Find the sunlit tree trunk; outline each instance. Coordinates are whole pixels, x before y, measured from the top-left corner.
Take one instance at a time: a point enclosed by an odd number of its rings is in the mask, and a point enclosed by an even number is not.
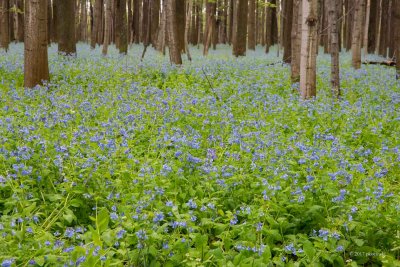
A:
[[[116,0],[116,28],[115,26],[116,32],[117,30],[119,34],[118,43],[118,47],[120,54],[127,54],[128,44],[127,22],[127,17],[126,0]]]
[[[339,4],[340,0],[331,0],[327,2],[328,6],[328,18],[330,37],[330,42],[331,64],[331,87],[333,96],[337,98],[340,96],[340,89],[339,66],[339,48],[338,19],[338,15],[340,6]]]
[[[178,65],[182,65],[182,60],[180,51],[178,35],[178,31],[176,13],[176,0],[166,0],[167,2],[166,8],[167,22],[167,27],[168,43],[170,59],[171,63]]]
[[[216,3],[214,2],[207,2],[206,5],[206,22],[204,38],[204,44],[203,55],[208,55],[208,51],[212,41],[213,35],[215,30],[214,25],[216,7]]]
[[[0,9],[1,7],[0,18],[0,37],[1,35],[0,42],[0,48],[1,48],[7,51],[9,47],[10,40],[9,23],[9,0],[0,0],[1,4]]]
[[[300,74],[300,91],[302,99],[308,99],[312,98],[316,96],[316,55],[318,42],[317,38],[318,20],[318,9],[317,11],[318,0],[303,0],[302,7],[302,26],[301,49]]]
[[[105,33],[103,46],[102,51],[103,56],[107,55],[108,51],[108,47],[110,42],[111,29],[112,25],[112,4],[112,0],[107,0],[106,4],[105,17]]]
[[[363,16],[364,4],[364,0],[355,0],[355,9],[353,26],[352,47],[352,64],[353,68],[357,69],[361,68],[361,62],[362,34]]]
[[[87,1],[85,0],[81,0],[81,17],[79,29],[80,29],[80,40],[82,41],[86,41],[87,39]]]
[[[265,9],[266,17],[266,24],[265,41],[266,45],[265,52],[268,53],[270,48],[273,44],[272,27],[272,22],[273,18],[272,7],[268,6]]]
[[[25,1],[25,34],[24,38],[25,42],[24,55],[24,86],[28,88],[32,88],[37,85],[42,84],[43,81],[48,81],[49,79],[48,57],[47,46],[47,0],[37,0],[35,1]]]

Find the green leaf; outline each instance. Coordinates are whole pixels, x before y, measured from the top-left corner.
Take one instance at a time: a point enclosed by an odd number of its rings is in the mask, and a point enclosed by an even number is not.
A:
[[[311,242],[307,240],[305,241],[304,241],[303,245],[303,249],[305,253],[310,260],[312,260],[315,254],[315,250],[312,242]]]
[[[97,215],[96,222],[96,226],[97,230],[101,233],[103,233],[108,227],[110,216],[108,211],[106,208],[102,208],[98,213]]]

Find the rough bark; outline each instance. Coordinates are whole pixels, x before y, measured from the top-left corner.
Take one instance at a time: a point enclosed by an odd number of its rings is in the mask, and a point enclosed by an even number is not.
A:
[[[292,44],[291,39],[292,27],[292,23],[293,15],[292,17],[293,11],[293,0],[285,0],[285,8],[283,18],[284,18],[283,39],[284,50],[283,59],[285,63],[289,63],[291,62],[292,54]]]
[[[270,48],[273,44],[272,28],[273,22],[272,23],[273,18],[272,13],[272,7],[268,6],[266,8],[265,14],[266,13],[266,33],[265,39],[266,45],[265,52],[268,53]]]
[[[393,17],[395,21],[395,28],[396,26],[395,34],[396,32],[395,39],[395,45],[396,43],[395,52],[397,61],[396,64],[396,78],[399,82],[400,80],[400,0],[394,0],[393,13]]]
[[[387,50],[388,46],[386,31],[388,29],[389,25],[389,12],[390,14],[389,5],[389,0],[382,0],[381,13],[382,11],[381,18],[381,23],[379,41],[379,55],[384,56],[388,55],[387,54]]]
[[[169,50],[170,60],[172,64],[180,65],[182,64],[182,60],[180,50],[178,34],[177,16],[176,13],[176,0],[166,0],[167,4],[166,6],[167,24],[168,44]]]
[[[126,0],[116,0],[116,27],[115,27],[119,34],[118,43],[118,47],[120,54],[127,54],[128,47],[128,43],[127,22],[127,17]]]
[[[185,29],[185,0],[175,0],[175,5],[176,3],[175,9],[177,22],[178,38],[178,42],[179,48],[181,52],[185,52],[185,41],[184,37]]]
[[[374,0],[370,2],[370,15],[369,19],[368,36],[368,53],[375,53],[376,43],[376,33],[378,24],[377,18],[379,18],[379,14],[377,14],[379,2]]]
[[[4,49],[4,50],[8,51],[10,41],[9,22],[9,0],[0,0],[1,4],[0,9],[1,7],[0,18],[0,48]]]
[[[100,32],[101,20],[101,14],[102,10],[103,0],[95,0],[93,13],[93,20],[92,22],[93,24],[91,36],[91,48],[94,49],[97,43],[98,43],[100,39],[99,30]]]
[[[212,41],[213,35],[215,30],[214,25],[216,7],[216,3],[214,2],[207,2],[206,5],[206,22],[204,40],[204,45],[203,54],[204,56],[208,55],[208,51]]]
[[[59,34],[58,43],[58,52],[62,54],[68,55],[72,55],[76,54],[76,45],[75,22],[75,2],[73,1],[58,0],[57,6],[58,18],[57,29]]]
[[[102,49],[102,53],[104,56],[107,55],[108,51],[108,47],[110,42],[110,38],[112,25],[112,0],[107,0],[106,4],[105,17],[105,31],[103,47]]]
[[[365,18],[364,30],[363,43],[363,47],[364,55],[365,57],[368,53],[368,37],[370,17],[371,9],[370,10],[371,4],[371,0],[366,0],[366,5]]]
[[[330,37],[330,42],[331,64],[331,85],[332,95],[337,98],[340,96],[340,89],[339,66],[339,50],[338,17],[338,9],[340,8],[339,4],[340,0],[331,0],[327,2],[328,6],[328,18]]]
[[[291,37],[292,47],[291,70],[291,79],[292,83],[294,83],[299,82],[300,78],[300,57],[301,35],[302,19],[301,10],[302,12],[301,0],[294,0],[293,6],[292,33]]]
[[[246,54],[246,47],[247,25],[248,4],[247,0],[235,0],[236,2],[235,8],[234,11],[234,21],[233,26],[234,24],[233,43],[233,55],[237,57],[240,56],[245,56]]]
[[[25,1],[25,33],[24,40],[25,38],[24,59],[24,86],[28,88],[32,88],[43,83],[43,81],[48,81],[49,79],[48,57],[47,48],[47,0],[39,0],[33,1]]]
[[[155,46],[157,39],[157,31],[159,26],[160,20],[159,16],[160,10],[160,0],[153,0],[151,3],[151,41],[153,45],[154,46]]]
[[[255,50],[256,43],[255,36],[255,22],[256,24],[255,17],[255,0],[249,0],[248,11],[248,22],[247,26],[248,36],[248,49],[251,50]]]
[[[365,1],[363,0],[355,0],[355,9],[353,26],[352,47],[351,45],[352,53],[352,64],[353,68],[357,69],[361,68],[361,55],[362,41],[362,37],[363,13]]]
[[[80,40],[82,41],[86,41],[87,39],[87,1],[85,0],[81,0],[81,16],[79,28],[80,30]]]
[[[140,41],[140,0],[132,0],[134,1],[133,10],[133,33],[134,41],[137,45]]]
[[[317,38],[318,20],[317,8],[318,0],[303,0],[302,7],[302,33],[301,44],[300,83],[300,91],[302,99],[308,99],[312,98],[316,96],[316,55],[318,42]]]
[[[22,12],[24,12],[24,4],[23,0],[17,0],[16,3],[17,10],[19,11],[17,14],[17,20],[16,18],[17,24],[17,28],[16,26],[17,31],[16,35],[17,37],[17,41],[19,42],[23,42],[24,40],[24,16]]]

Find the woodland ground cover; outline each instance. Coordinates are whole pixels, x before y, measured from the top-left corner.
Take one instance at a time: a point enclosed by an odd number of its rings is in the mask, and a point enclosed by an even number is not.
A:
[[[197,49],[192,49],[194,60],[180,68],[170,66],[167,59],[150,49],[143,63],[137,62],[142,49],[135,45],[127,57],[121,57],[112,48],[108,57],[102,57],[99,50],[92,51],[85,44],[78,47],[79,58],[68,59],[57,55],[55,46],[51,48],[49,59],[51,83],[43,87],[27,90],[22,89],[23,50],[21,45],[14,45],[8,54],[0,53],[0,266],[50,266],[55,265],[78,266],[299,266],[398,266],[400,254],[400,199],[399,195],[400,129],[400,89],[394,78],[394,69],[377,66],[365,66],[359,71],[351,70],[349,54],[341,54],[343,99],[334,103],[329,92],[330,57],[321,55],[318,60],[318,98],[313,101],[300,101],[295,86],[290,85],[289,66],[273,63],[279,60],[275,52],[265,55],[260,49],[240,59],[233,59],[228,48],[210,52],[209,58],[203,58]]]

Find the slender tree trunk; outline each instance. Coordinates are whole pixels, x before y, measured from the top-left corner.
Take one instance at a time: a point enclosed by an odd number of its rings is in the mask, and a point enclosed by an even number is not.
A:
[[[142,35],[141,39],[142,43],[145,43],[146,41],[147,31],[149,24],[149,19],[150,19],[148,15],[149,11],[149,0],[143,0],[142,3],[142,10],[141,25],[141,29]]]
[[[361,61],[362,33],[363,16],[364,4],[364,0],[355,0],[355,10],[354,21],[353,26],[354,26],[353,30],[352,49],[352,64],[353,68],[357,69],[361,68]]]
[[[255,50],[256,43],[255,38],[255,0],[249,0],[248,11],[248,22],[247,26],[248,38],[248,49],[251,50]]]
[[[185,50],[189,61],[192,61],[191,56],[189,48],[189,28],[191,19],[192,5],[192,0],[188,0],[187,5],[186,11],[186,16],[185,33]]]
[[[132,0],[127,0],[128,16],[128,43],[131,44],[132,42],[132,31],[133,19],[132,4]]]
[[[302,99],[308,99],[312,98],[316,96],[316,55],[318,42],[317,38],[318,32],[318,17],[317,10],[318,0],[303,0],[302,9],[302,27],[301,50],[301,59],[300,68],[301,72],[300,77],[300,91]]]
[[[48,36],[47,37],[48,45],[52,44],[51,43],[51,33],[53,30],[52,28],[53,24],[52,20],[53,17],[53,13],[51,0],[48,0],[47,7],[48,8],[47,12],[48,16],[47,23],[47,32]]]
[[[49,81],[48,55],[47,48],[47,0],[39,0],[35,1],[25,1],[25,33],[24,40],[25,38],[24,59],[24,86],[28,88],[33,88],[34,86],[42,84],[43,81]]]
[[[378,10],[379,1],[375,0],[371,1],[369,0],[370,2],[370,15],[368,31],[368,53],[375,53],[376,43],[376,35],[378,23],[377,18],[379,18]]]
[[[395,49],[395,53],[397,61],[396,64],[396,78],[399,82],[400,80],[400,0],[394,0],[393,7],[393,17],[395,21],[395,28],[396,26],[395,35],[395,45],[396,43]]]
[[[179,44],[178,31],[176,8],[176,0],[166,0],[167,2],[166,8],[167,20],[167,24],[168,42],[170,58],[171,63],[178,65],[181,65],[182,63],[181,53]]]
[[[346,34],[345,43],[346,50],[348,51],[350,50],[352,46],[354,22],[355,13],[356,5],[355,5],[357,0],[347,0],[345,2],[346,4],[345,9],[346,13],[346,17],[345,34]]]
[[[368,53],[368,36],[369,30],[370,14],[371,8],[370,10],[371,4],[371,0],[365,0],[367,1],[366,10],[364,31],[363,46],[364,55],[365,57]]]
[[[116,31],[118,31],[118,47],[120,54],[127,54],[128,47],[128,43],[127,22],[127,17],[126,0],[116,0]]]
[[[110,42],[110,38],[112,25],[112,4],[112,0],[107,0],[106,4],[105,17],[105,33],[103,46],[102,50],[102,54],[105,56],[107,55],[108,51],[108,47]]]
[[[151,41],[153,45],[154,46],[155,46],[157,39],[157,31],[159,27],[160,19],[159,20],[160,6],[160,0],[153,0],[151,3]]]
[[[292,25],[293,15],[292,17],[293,11],[293,1],[295,0],[285,0],[285,8],[283,18],[284,16],[283,40],[284,38],[284,50],[283,59],[285,63],[291,63],[292,53],[292,46],[291,37],[292,29]]]
[[[87,1],[85,0],[81,0],[81,16],[79,28],[80,30],[80,40],[82,41],[86,41],[87,35]]]
[[[228,41],[229,45],[231,45],[233,41],[233,31],[234,25],[233,27],[234,15],[234,6],[235,0],[229,0],[229,24],[228,37]]]
[[[103,0],[95,0],[93,14],[94,12],[92,24],[93,22],[93,24],[91,36],[91,48],[94,49],[100,38],[99,33],[101,22],[101,14],[102,10]]]
[[[338,15],[340,6],[339,4],[340,0],[332,0],[327,2],[328,6],[328,18],[330,37],[330,42],[331,64],[331,87],[333,96],[337,98],[340,96],[340,89],[339,66],[339,48],[338,19]]]
[[[203,54],[204,56],[208,55],[209,46],[210,46],[212,41],[213,33],[215,30],[213,23],[214,25],[216,7],[216,3],[214,2],[207,2],[206,5],[206,23],[204,41],[204,45]]]
[[[390,11],[389,8],[389,0],[382,0],[381,12],[381,23],[379,41],[379,55],[386,57],[387,53],[388,44],[387,41],[387,37],[385,33],[389,26],[389,15],[388,15]]]
[[[192,15],[191,19],[190,34],[190,43],[194,45],[198,44],[197,43],[197,18],[198,20],[197,7],[196,9],[197,4],[195,3],[193,4],[192,5]]]
[[[134,41],[137,45],[140,41],[140,0],[132,0],[134,1],[133,12],[133,25]]]
[[[175,0],[176,5],[175,9],[177,22],[178,38],[178,42],[179,48],[181,52],[185,52],[185,42],[184,38],[185,28],[185,0]]]
[[[247,26],[248,4],[247,0],[234,0],[238,2],[236,2],[234,13],[235,14],[234,19],[233,51],[233,55],[237,57],[240,56],[245,56],[246,54],[246,46]]]
[[[76,54],[76,45],[75,22],[75,2],[73,1],[58,0],[57,6],[58,8],[58,31],[59,35],[58,46],[58,52],[62,54],[68,55],[68,56]]]
[[[9,4],[9,0],[0,0],[1,4],[0,9],[1,7],[0,18],[0,37],[1,35],[0,42],[0,48],[2,48],[6,51],[8,51],[9,47],[10,40],[9,23],[9,8],[10,10]]]
[[[23,42],[24,40],[24,17],[23,13],[22,13],[24,10],[24,4],[23,0],[17,0],[16,2],[17,10],[22,11],[17,13],[17,41],[19,42]]]
[[[295,83],[300,81],[300,57],[301,37],[302,17],[301,13],[302,9],[301,0],[294,0],[293,7],[292,31],[291,37],[292,47],[291,70],[291,77],[292,83]]]
[[[273,44],[273,40],[272,31],[273,24],[272,20],[273,20],[272,12],[272,8],[269,6],[267,6],[266,9],[265,14],[266,12],[266,38],[265,36],[266,42],[266,47],[265,52],[268,53],[270,48]],[[271,0],[267,1],[269,2]]]

